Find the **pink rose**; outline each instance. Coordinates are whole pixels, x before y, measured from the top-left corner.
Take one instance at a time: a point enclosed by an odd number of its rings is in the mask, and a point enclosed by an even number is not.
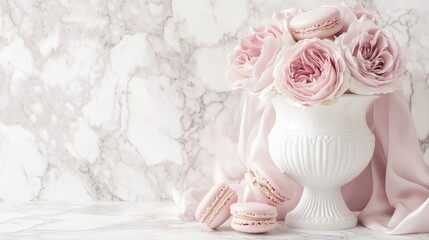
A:
[[[369,9],[363,7],[359,4],[348,4],[342,3],[341,5],[349,8],[355,15],[357,19],[359,19],[364,16],[368,17],[366,18],[372,21],[376,24],[378,24],[378,18],[377,14],[373,11]]]
[[[305,9],[301,9],[289,8],[278,12],[276,12],[272,15],[272,19],[278,20],[279,21],[283,24],[284,28],[284,29],[288,29],[288,22],[294,17],[300,14],[301,13],[305,12]]]
[[[331,5],[331,6],[336,8],[340,11],[341,15],[341,18],[343,22],[343,28],[336,34],[337,36],[343,33],[348,31],[349,26],[354,22],[355,22],[363,16],[365,16],[376,24],[378,24],[378,18],[376,13],[368,9],[362,7],[361,5],[357,4],[347,4],[343,2],[339,5]]]
[[[318,38],[300,40],[293,48],[282,51],[279,55],[274,74],[275,78],[274,83],[276,88],[294,104],[304,106],[311,106],[323,103],[329,103],[334,101],[348,89],[348,83],[349,73],[342,57],[340,49],[330,40],[325,39],[321,40]]]
[[[375,94],[393,92],[401,87],[400,78],[402,75],[404,67],[404,61],[398,45],[392,34],[375,25],[373,21],[369,20],[364,16],[356,22],[350,25],[348,32],[336,40],[341,43],[344,58],[352,76],[350,83],[350,91],[360,94]]]
[[[282,37],[284,30],[281,22],[275,19],[266,19],[261,23],[250,29],[249,33],[240,41],[240,45],[235,48],[233,52],[229,57],[229,65],[227,71],[227,77],[233,81],[234,88],[242,88],[247,90],[252,93],[258,93],[261,91],[273,82],[273,77],[272,75],[276,58],[282,46]]]

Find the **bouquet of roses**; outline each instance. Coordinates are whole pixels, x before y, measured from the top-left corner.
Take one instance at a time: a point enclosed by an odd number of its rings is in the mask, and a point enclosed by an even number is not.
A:
[[[400,78],[403,72],[405,64],[398,45],[392,34],[378,25],[376,14],[358,5],[350,5],[343,4],[336,6],[327,6],[312,10],[294,9],[287,9],[274,14],[270,19],[266,19],[249,30],[229,57],[227,76],[233,83],[234,88],[246,89],[250,94],[256,94],[265,99],[281,95],[286,97],[291,104],[305,107],[320,104],[327,104],[335,102],[340,96],[346,93],[362,94],[366,95],[387,93],[395,91],[401,87]],[[329,14],[317,20],[317,16],[320,12]],[[311,21],[306,25],[305,20]]]

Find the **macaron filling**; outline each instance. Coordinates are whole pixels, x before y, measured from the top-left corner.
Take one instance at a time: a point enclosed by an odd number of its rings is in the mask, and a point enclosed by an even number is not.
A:
[[[289,199],[278,192],[270,185],[268,181],[255,171],[253,171],[249,169],[247,173],[251,180],[253,185],[260,191],[269,199],[275,203],[277,204],[281,204],[285,201]]]
[[[335,17],[335,18],[329,20],[325,22],[317,24],[307,27],[302,28],[294,29],[292,31],[293,34],[298,35],[307,34],[320,31],[325,31],[325,30],[333,28],[339,25],[340,25],[341,21],[339,17]]]
[[[210,206],[209,206],[201,217],[200,221],[209,224],[213,221],[214,217],[218,214],[221,208],[234,196],[235,192],[231,189],[225,186],[221,190],[215,199]]]
[[[234,215],[233,219],[232,220],[233,223],[239,225],[264,225],[275,224],[276,222],[276,218],[274,217],[268,217],[264,218],[260,217],[261,218],[247,216],[245,215]]]

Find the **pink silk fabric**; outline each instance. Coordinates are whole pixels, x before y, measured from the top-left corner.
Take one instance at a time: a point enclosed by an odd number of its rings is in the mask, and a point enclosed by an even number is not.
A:
[[[425,164],[406,99],[401,90],[397,92],[383,95],[368,109],[367,116],[368,125],[376,137],[375,150],[372,160],[364,172],[342,188],[343,195],[348,206],[352,211],[358,212],[359,223],[369,228],[391,234],[399,234],[429,232],[429,167]],[[247,168],[253,161],[272,161],[268,149],[268,135],[275,121],[275,112],[270,103],[264,103],[254,96],[248,96],[243,108],[238,138],[234,134],[223,139],[220,153],[217,158],[215,173],[215,183],[224,182],[232,184],[239,196],[239,201],[243,200],[246,190],[242,179]],[[175,198],[181,210],[181,217],[185,219],[193,219],[196,207],[208,188],[189,189],[182,195]],[[297,204],[301,195],[301,188],[297,183],[294,187],[298,193],[293,198],[278,208],[280,220]]]

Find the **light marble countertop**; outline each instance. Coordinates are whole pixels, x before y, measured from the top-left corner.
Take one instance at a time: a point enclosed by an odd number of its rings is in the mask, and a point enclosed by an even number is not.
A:
[[[172,202],[156,202],[152,203],[136,202],[110,202],[76,203],[31,202],[25,203],[12,203],[2,202],[0,206],[0,239],[14,240],[19,239],[54,239],[58,240],[67,239],[101,239],[106,240],[113,239],[117,240],[128,239],[187,239],[323,239],[429,239],[429,234],[417,234],[398,236],[392,236],[373,231],[363,227],[358,227],[348,230],[323,232],[319,232],[290,229],[281,222],[276,229],[264,234],[247,234],[236,232],[229,227],[228,222],[223,225],[217,230],[211,230],[197,222],[179,220],[178,216],[178,210]]]

